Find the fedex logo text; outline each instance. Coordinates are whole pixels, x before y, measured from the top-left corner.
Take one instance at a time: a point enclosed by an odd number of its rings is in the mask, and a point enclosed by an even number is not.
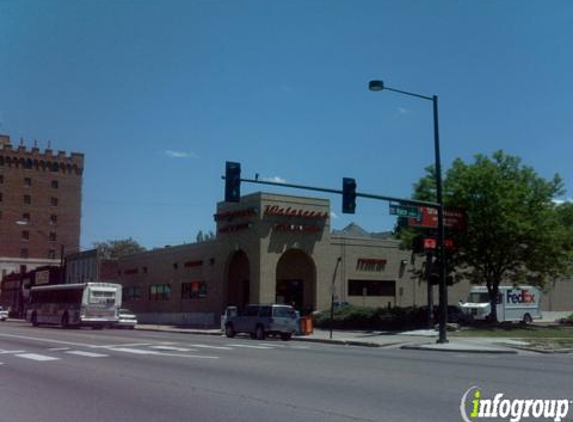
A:
[[[535,303],[535,295],[527,290],[508,290],[506,296],[506,302],[509,303],[514,304],[531,303]]]

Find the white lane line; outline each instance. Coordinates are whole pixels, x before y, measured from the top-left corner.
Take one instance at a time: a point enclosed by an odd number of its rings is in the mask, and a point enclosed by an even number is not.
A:
[[[152,350],[146,350],[134,349],[123,347],[115,347],[111,348],[111,346],[109,349],[114,351],[118,351],[128,353],[145,355],[152,354],[158,354],[160,353]]]
[[[109,357],[109,355],[97,353],[82,351],[68,351],[65,353],[69,354],[81,356],[97,358],[104,357]]]
[[[171,357],[189,358],[198,359],[218,359],[221,358],[217,356],[203,355],[190,355],[186,354],[166,353],[157,353],[157,355]]]
[[[110,348],[110,350],[118,351],[123,352],[144,355],[150,355],[170,357],[194,358],[201,359],[220,359],[216,356],[200,355],[191,355],[171,353],[164,353],[151,350],[144,350],[125,348]]]
[[[264,346],[247,345],[237,344],[227,344],[227,346],[242,348],[248,348],[264,350],[269,350],[273,349],[272,347]]]
[[[155,343],[127,343],[129,344],[124,344],[104,345],[93,345],[90,347],[95,348],[106,348],[125,347],[132,347],[149,346]]]
[[[8,350],[0,350],[0,354],[12,354],[21,353],[25,353],[25,351],[23,350],[10,351]]]
[[[19,354],[15,355],[15,356],[36,361],[48,361],[61,360],[58,358],[52,357],[44,355],[32,353],[26,353],[24,354]]]
[[[233,348],[231,347],[219,346],[215,346],[200,344],[188,344],[192,347],[197,348],[202,348],[218,350],[233,350]]]
[[[26,336],[0,333],[0,337],[16,338],[35,341],[52,343],[57,344],[70,345],[76,347],[96,347],[90,344],[80,343],[50,339]]]
[[[187,352],[191,351],[195,352],[198,350],[193,350],[191,349],[178,347],[172,346],[166,346],[160,345],[158,346],[150,346],[151,349],[162,350],[168,351],[183,352]]]
[[[64,351],[70,350],[70,348],[68,347],[59,347],[57,348],[50,348],[46,350],[53,352]]]
[[[155,343],[134,343],[126,344],[104,345],[97,345],[91,344],[66,341],[35,337],[26,336],[0,333],[0,337],[16,338],[20,339],[51,343],[64,345],[69,346],[87,348],[107,348],[124,347],[147,346]]]

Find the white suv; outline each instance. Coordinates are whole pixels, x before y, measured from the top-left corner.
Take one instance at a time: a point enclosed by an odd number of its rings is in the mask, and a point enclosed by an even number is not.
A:
[[[288,305],[270,304],[251,304],[246,307],[245,311],[241,315],[235,316],[227,316],[225,323],[225,333],[227,337],[233,337],[238,333],[249,333],[253,339],[263,340],[268,335],[276,335],[280,336],[282,340],[290,340],[293,334],[297,331],[298,323],[298,319],[297,314],[293,307]]]
[[[3,309],[0,305],[0,321],[6,321],[8,317],[8,311]]]

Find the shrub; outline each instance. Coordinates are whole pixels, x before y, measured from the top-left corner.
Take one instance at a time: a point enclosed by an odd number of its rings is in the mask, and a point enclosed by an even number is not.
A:
[[[567,317],[560,320],[560,323],[566,325],[573,325],[573,314],[572,314]]]
[[[418,328],[425,326],[425,315],[418,307],[400,308],[372,308],[348,305],[334,308],[333,323],[333,329],[351,329],[374,330],[400,330]],[[330,328],[330,310],[317,311],[313,315],[314,323],[314,327],[327,329]]]

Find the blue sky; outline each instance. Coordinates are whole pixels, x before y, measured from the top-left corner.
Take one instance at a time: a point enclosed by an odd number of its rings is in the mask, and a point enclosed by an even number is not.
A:
[[[572,156],[573,42],[573,2],[567,1],[198,0],[0,1],[0,131],[31,145],[36,138],[43,149],[50,138],[53,149],[84,152],[85,158],[81,247],[88,248],[95,241],[132,237],[148,248],[193,241],[198,231],[214,230],[215,203],[223,198],[224,162],[241,161],[244,177],[278,178],[291,183],[340,188],[342,177],[355,177],[359,191],[408,198],[424,167],[433,163],[432,103],[387,92],[369,92],[366,85],[370,79],[383,79],[388,86],[439,98],[443,169],[447,169],[455,157],[470,160],[476,153],[489,154],[499,149],[518,156],[546,179],[559,172],[569,193],[562,199],[573,197]],[[341,197],[325,195],[332,203],[334,229],[354,221],[370,231],[389,230],[394,224],[386,203],[359,199],[355,216],[341,215]],[[242,185],[243,194],[261,190],[260,186]],[[290,190],[272,189],[277,192],[307,194]]]

